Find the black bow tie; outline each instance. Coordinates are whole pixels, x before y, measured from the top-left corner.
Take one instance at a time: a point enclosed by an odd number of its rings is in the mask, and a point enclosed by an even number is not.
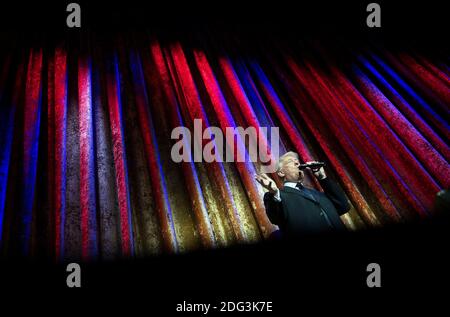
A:
[[[296,188],[300,189],[298,190],[303,190],[304,188],[304,187],[299,181],[296,185]]]

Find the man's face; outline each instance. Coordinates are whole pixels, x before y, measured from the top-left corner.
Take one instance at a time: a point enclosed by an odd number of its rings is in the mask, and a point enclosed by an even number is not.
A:
[[[287,157],[284,161],[280,170],[278,173],[280,177],[284,177],[284,181],[293,182],[297,182],[302,180],[304,175],[302,171],[299,170],[299,167],[300,163],[298,159],[293,156],[291,157]]]

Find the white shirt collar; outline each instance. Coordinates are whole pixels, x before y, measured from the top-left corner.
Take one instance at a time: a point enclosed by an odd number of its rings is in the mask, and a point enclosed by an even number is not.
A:
[[[297,182],[286,182],[285,181],[284,186],[286,186],[297,189],[297,190],[299,189],[295,186],[297,186]]]

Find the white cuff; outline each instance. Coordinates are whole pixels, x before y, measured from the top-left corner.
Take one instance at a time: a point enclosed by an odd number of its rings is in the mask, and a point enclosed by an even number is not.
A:
[[[276,193],[273,195],[275,196],[273,196],[276,201],[281,202],[281,198],[279,189],[277,189]]]

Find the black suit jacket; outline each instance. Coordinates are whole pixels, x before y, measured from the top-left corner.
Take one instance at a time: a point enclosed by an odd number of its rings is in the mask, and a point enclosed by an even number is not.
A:
[[[272,194],[268,192],[264,195],[264,202],[269,220],[274,224],[278,225],[281,231],[284,236],[313,233],[324,231],[345,230],[345,226],[340,219],[340,215],[344,214],[351,208],[344,193],[337,184],[327,178],[319,181],[324,191],[322,192],[308,188],[304,188],[300,191],[294,188],[286,186],[280,189],[281,202],[276,201]]]

